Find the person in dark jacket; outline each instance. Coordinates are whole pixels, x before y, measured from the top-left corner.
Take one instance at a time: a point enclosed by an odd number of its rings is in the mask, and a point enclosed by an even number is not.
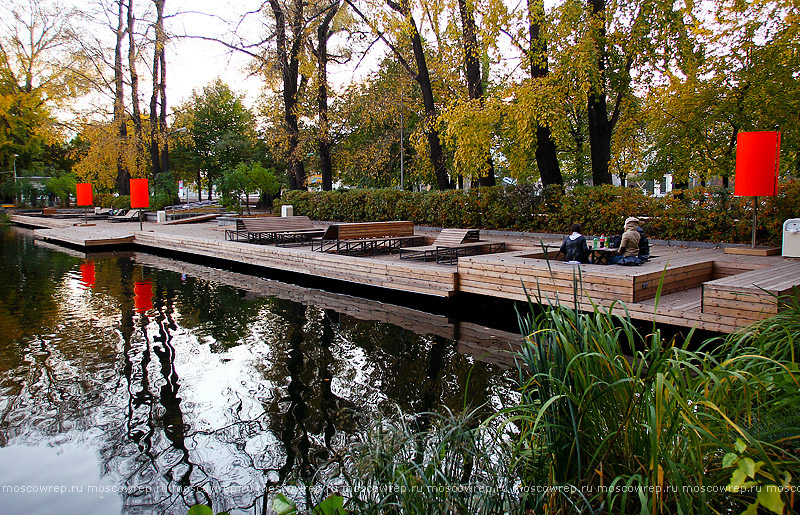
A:
[[[639,243],[639,252],[638,256],[640,260],[645,261],[649,259],[650,255],[650,251],[649,242],[643,229],[641,225],[637,225],[636,229],[639,234],[640,238]]]
[[[564,254],[567,261],[573,261],[586,264],[589,263],[589,251],[586,240],[582,233],[582,226],[578,223],[574,223],[571,227],[571,234],[564,239],[560,248],[559,252]]]

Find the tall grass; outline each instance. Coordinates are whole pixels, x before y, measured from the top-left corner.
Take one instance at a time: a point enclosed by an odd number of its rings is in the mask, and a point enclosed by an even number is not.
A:
[[[351,513],[458,514],[530,513],[543,514],[580,513],[694,514],[699,513],[793,513],[800,472],[800,370],[796,361],[800,339],[800,304],[795,300],[776,316],[741,333],[689,346],[691,335],[681,340],[666,340],[655,326],[649,334],[641,334],[626,316],[615,316],[599,306],[587,314],[556,306],[520,314],[520,325],[528,343],[518,355],[518,399],[508,408],[487,417],[477,411],[466,414],[420,414],[411,419],[376,421],[346,456],[342,468],[349,492],[346,507]]]
[[[798,455],[800,376],[793,358],[800,333],[800,310],[795,302],[787,311],[746,334],[703,342],[697,350],[689,350],[689,341],[665,341],[655,328],[651,334],[641,335],[626,317],[613,317],[600,307],[587,315],[557,306],[537,315],[532,310],[520,320],[528,341],[520,356],[520,383],[523,396],[519,406],[508,412],[510,422],[519,428],[512,469],[526,485],[549,487],[531,501],[536,512],[559,513],[566,511],[628,513],[719,513],[740,512],[751,506],[792,506],[793,496],[766,487],[796,485],[800,466]],[[747,475],[733,475],[741,467]]]

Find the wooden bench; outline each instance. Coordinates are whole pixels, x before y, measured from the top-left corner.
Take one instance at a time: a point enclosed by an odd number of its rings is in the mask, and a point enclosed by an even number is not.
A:
[[[283,244],[307,241],[324,233],[323,229],[314,227],[312,221],[306,216],[293,216],[289,217],[271,217],[237,218],[235,230],[230,229],[225,231],[225,239],[232,241],[246,241],[250,243],[260,243],[268,241],[275,241]]]
[[[414,235],[414,226],[412,221],[386,221],[384,222],[369,222],[334,224],[329,225],[322,236],[311,240],[311,246],[314,251],[341,253],[368,253],[398,249],[406,245],[413,245],[425,240],[422,235]]]
[[[400,248],[400,258],[420,258],[424,260],[433,259],[438,263],[454,264],[460,256],[480,253],[484,251],[491,253],[499,252],[505,249],[505,242],[489,242],[480,240],[479,230],[473,229],[445,228],[437,236],[431,245],[404,248]]]

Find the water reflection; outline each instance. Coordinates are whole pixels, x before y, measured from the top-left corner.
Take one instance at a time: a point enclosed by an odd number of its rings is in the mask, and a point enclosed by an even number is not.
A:
[[[0,494],[0,502],[27,514],[52,512],[52,498],[45,492],[20,491],[35,476],[74,490],[57,500],[64,513],[186,513],[187,507],[199,501],[237,513],[266,513],[266,500],[271,489],[298,481],[324,481],[331,457],[343,450],[366,421],[380,412],[393,416],[415,413],[487,403],[499,405],[507,393],[505,371],[485,361],[509,362],[501,348],[516,337],[407,308],[391,306],[141,254],[81,255],[40,246],[21,230],[0,231],[0,441],[1,451],[29,457],[25,475],[9,460],[0,458],[0,484],[19,487]],[[52,469],[53,455],[70,452],[70,465]],[[417,423],[424,428],[428,419],[419,416]]]

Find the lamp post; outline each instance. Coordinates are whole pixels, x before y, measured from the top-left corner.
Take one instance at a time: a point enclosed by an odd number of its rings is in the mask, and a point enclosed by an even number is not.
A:
[[[17,189],[17,181],[16,162],[16,158],[20,156],[17,154],[13,154],[13,166],[14,180],[15,192],[15,196],[18,200],[19,196],[19,193]]]

